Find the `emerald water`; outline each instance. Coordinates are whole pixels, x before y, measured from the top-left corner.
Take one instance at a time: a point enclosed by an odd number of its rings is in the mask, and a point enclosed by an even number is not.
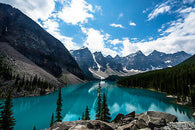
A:
[[[107,102],[109,107],[112,119],[119,113],[128,114],[129,112],[136,111],[136,113],[140,113],[145,112],[150,110],[155,111],[167,112],[173,114],[177,116],[179,121],[194,121],[193,117],[191,116],[193,112],[192,110],[183,106],[177,105],[169,102],[172,99],[166,98],[165,94],[155,92],[147,90],[139,89],[125,88],[117,87],[115,82],[107,82],[101,81],[102,91],[106,93],[107,98]],[[14,116],[16,120],[15,130],[32,130],[35,125],[37,129],[48,128],[52,114],[55,113],[56,106],[56,102],[58,97],[58,91],[48,95],[36,97],[27,97],[17,98],[13,99],[13,103],[14,107],[13,108]],[[87,105],[89,106],[90,110],[91,119],[94,119],[95,115],[95,108],[97,92],[98,82],[89,82],[84,84],[70,85],[62,89],[63,109],[63,121],[72,121],[77,120],[81,116]]]

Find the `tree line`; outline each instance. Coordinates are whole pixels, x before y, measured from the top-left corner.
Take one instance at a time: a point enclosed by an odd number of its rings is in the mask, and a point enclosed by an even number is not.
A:
[[[148,88],[153,88],[158,91],[166,92],[169,94],[177,95],[178,99],[186,100],[186,97],[191,97],[191,105],[195,106],[195,59],[195,55],[188,60],[174,67],[160,70],[151,71],[135,75],[121,79],[116,83],[119,85],[131,87]]]
[[[28,78],[24,75],[22,76],[18,74],[17,75],[13,68],[13,67],[8,64],[10,63],[7,62],[5,57],[0,53],[0,97],[5,98],[7,94],[8,90],[7,92],[8,89],[13,91],[13,93],[15,92],[28,91],[30,92],[35,91],[41,95],[44,95],[46,93],[46,89],[56,89],[56,86],[42,79],[36,75],[33,77]],[[1,84],[5,81],[10,81],[10,86],[9,86],[5,88],[3,84]],[[25,95],[25,92],[24,93]]]

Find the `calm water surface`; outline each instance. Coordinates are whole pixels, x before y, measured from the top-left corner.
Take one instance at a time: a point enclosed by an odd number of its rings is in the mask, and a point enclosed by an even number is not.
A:
[[[165,96],[164,94],[142,89],[120,88],[115,85],[115,82],[107,82],[101,81],[102,91],[106,93],[108,105],[110,109],[111,117],[114,118],[119,112],[124,114],[128,114],[129,112],[136,111],[136,113],[141,113],[149,110],[154,111],[168,112],[177,116],[179,121],[194,121],[193,117],[191,116],[193,112],[191,109],[178,105],[170,103],[170,99]],[[55,113],[56,105],[56,101],[58,97],[58,92],[55,92],[49,95],[36,97],[27,97],[17,98],[13,99],[13,111],[17,122],[16,123],[15,130],[32,130],[35,125],[37,129],[48,128],[50,121],[52,113]],[[89,83],[73,85],[68,85],[68,87],[62,89],[63,109],[63,121],[72,121],[77,120],[81,116],[87,105],[89,106],[90,110],[91,119],[94,119],[95,115],[95,106],[97,98],[97,94],[98,82],[87,82]]]

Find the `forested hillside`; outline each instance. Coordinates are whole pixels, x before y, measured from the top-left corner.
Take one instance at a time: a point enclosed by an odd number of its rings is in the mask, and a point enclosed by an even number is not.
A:
[[[182,97],[184,100],[187,96],[190,97],[191,97],[193,106],[195,105],[195,55],[193,55],[193,56],[186,60],[180,64],[174,67],[160,70],[152,71],[135,75],[121,79],[117,82],[117,84],[130,87],[150,88],[154,88],[155,90],[160,91],[166,92],[170,94],[177,95],[178,97]]]

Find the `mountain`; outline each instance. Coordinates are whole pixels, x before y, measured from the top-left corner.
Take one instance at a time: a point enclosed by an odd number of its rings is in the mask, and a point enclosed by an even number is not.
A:
[[[195,107],[195,88],[194,90],[195,84],[195,55],[193,55],[193,56],[179,64],[173,67],[164,69],[151,71],[135,75],[120,79],[117,83],[118,84],[124,86],[133,87],[148,88],[152,88],[158,91],[167,92],[168,94],[177,95],[179,101],[182,101],[187,102],[183,99],[186,99],[186,97],[191,98],[191,105]],[[178,55],[185,55],[185,53],[184,52],[181,52],[171,55],[171,57],[178,57]],[[163,55],[159,55],[163,57],[164,53]]]
[[[183,51],[171,54],[168,54],[154,50],[152,53],[147,56],[146,56],[140,51],[137,52],[124,57],[121,57],[117,55],[114,59],[117,63],[121,63],[124,69],[129,70],[136,70],[145,71],[159,69],[170,67],[174,66],[180,63],[191,56]]]
[[[8,60],[13,60],[9,62],[16,67],[16,72],[25,68],[20,75],[25,75],[28,77],[36,75],[41,78],[49,81],[54,79],[58,82],[71,83],[80,83],[84,79],[84,75],[83,71],[79,68],[78,64],[61,42],[55,38],[42,28],[35,22],[19,10],[8,5],[0,3],[0,41],[1,46],[0,50],[6,56]],[[6,46],[7,52],[3,51]],[[18,57],[22,58],[23,60],[19,59]],[[33,68],[35,70],[30,70]]]
[[[137,51],[136,53],[128,54],[130,55],[123,57],[118,56],[120,55],[116,55],[113,59],[113,57],[109,55],[105,57],[103,56],[101,52],[99,52],[91,53],[89,49],[85,47],[77,50],[72,50],[71,53],[79,65],[82,70],[87,74],[94,77],[103,79],[108,77],[109,76],[114,75],[123,76],[127,76],[138,73],[146,71],[165,68],[174,66],[180,63],[191,56],[183,51],[172,54],[168,54],[154,50],[152,53],[147,56],[142,53],[141,51]]]
[[[126,74],[123,70],[122,65],[114,61],[114,59],[110,56],[104,57],[101,52],[99,52],[91,53],[89,49],[85,47],[77,50],[72,50],[71,53],[72,55],[75,59],[80,67],[84,72],[90,76],[100,79],[103,79],[109,76],[110,75],[126,75]]]
[[[81,49],[73,51],[71,51],[72,56],[74,57],[80,67],[83,71],[84,72],[90,76],[92,76],[92,74],[89,70],[89,68],[93,68],[94,70],[98,70],[97,64],[95,63],[94,59],[94,55],[92,55],[92,54],[89,50],[88,48],[81,48]]]

